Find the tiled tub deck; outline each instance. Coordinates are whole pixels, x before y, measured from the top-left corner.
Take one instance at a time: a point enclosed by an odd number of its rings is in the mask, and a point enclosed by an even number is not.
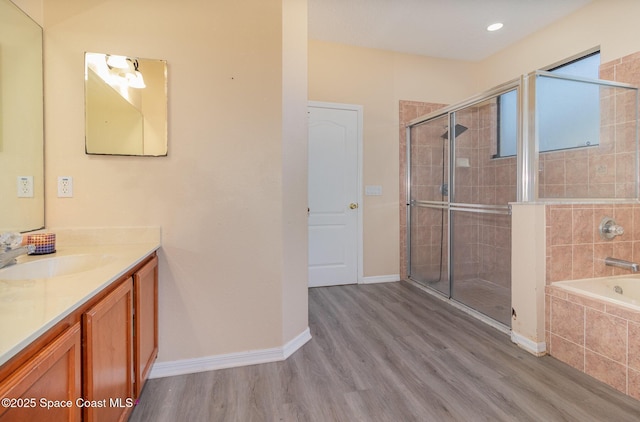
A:
[[[545,291],[547,317],[546,322],[546,340],[550,355],[640,401],[640,310],[594,299],[588,296],[568,291],[558,286],[548,285]]]

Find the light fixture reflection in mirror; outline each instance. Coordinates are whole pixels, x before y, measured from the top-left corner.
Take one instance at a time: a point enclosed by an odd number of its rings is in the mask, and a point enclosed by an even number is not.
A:
[[[99,53],[85,53],[85,133],[87,154],[158,156],[167,155],[167,125],[166,62],[162,60],[154,60]]]

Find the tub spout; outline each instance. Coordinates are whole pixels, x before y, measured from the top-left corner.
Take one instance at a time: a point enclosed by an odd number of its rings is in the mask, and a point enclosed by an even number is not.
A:
[[[625,260],[609,257],[605,258],[605,265],[610,266],[631,270],[633,272],[638,272],[640,269],[640,265],[636,263]]]

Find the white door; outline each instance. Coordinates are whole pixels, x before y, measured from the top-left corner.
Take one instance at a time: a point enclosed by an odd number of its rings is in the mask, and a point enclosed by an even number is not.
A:
[[[360,219],[359,158],[361,134],[361,107],[337,104],[310,103],[309,108],[308,190],[309,216],[308,222],[309,242],[309,287],[358,283]]]

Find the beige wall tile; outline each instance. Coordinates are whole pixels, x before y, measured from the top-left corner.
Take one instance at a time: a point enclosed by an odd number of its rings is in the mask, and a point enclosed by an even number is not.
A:
[[[572,279],[572,266],[573,262],[572,253],[573,249],[571,245],[565,245],[561,246],[551,246],[551,280],[549,281],[559,281]]]
[[[604,312],[606,307],[604,303],[600,301],[584,296],[571,293],[567,293],[567,300],[573,303],[578,304],[597,311]]]
[[[555,335],[551,332],[550,337],[550,354],[555,358],[579,370],[584,372],[584,347],[571,342],[561,337]]]
[[[594,275],[594,251],[593,242],[588,244],[577,244],[572,247],[572,279],[592,278]]]
[[[628,390],[627,394],[632,397],[636,399],[640,400],[640,372],[632,369],[628,369]]]
[[[572,244],[572,230],[568,230],[573,226],[572,219],[573,217],[571,208],[563,208],[551,207],[550,214],[550,218],[548,221],[552,221],[551,242],[552,245],[565,245]]]
[[[585,373],[601,381],[626,394],[627,392],[627,368],[623,365],[589,350],[585,350]]]
[[[588,308],[585,309],[585,348],[626,366],[627,364],[627,321],[623,319]]]
[[[584,307],[555,297],[551,297],[551,332],[556,335],[560,336],[578,345],[584,346]]]
[[[640,372],[640,323],[628,322],[628,364],[629,368]]]

